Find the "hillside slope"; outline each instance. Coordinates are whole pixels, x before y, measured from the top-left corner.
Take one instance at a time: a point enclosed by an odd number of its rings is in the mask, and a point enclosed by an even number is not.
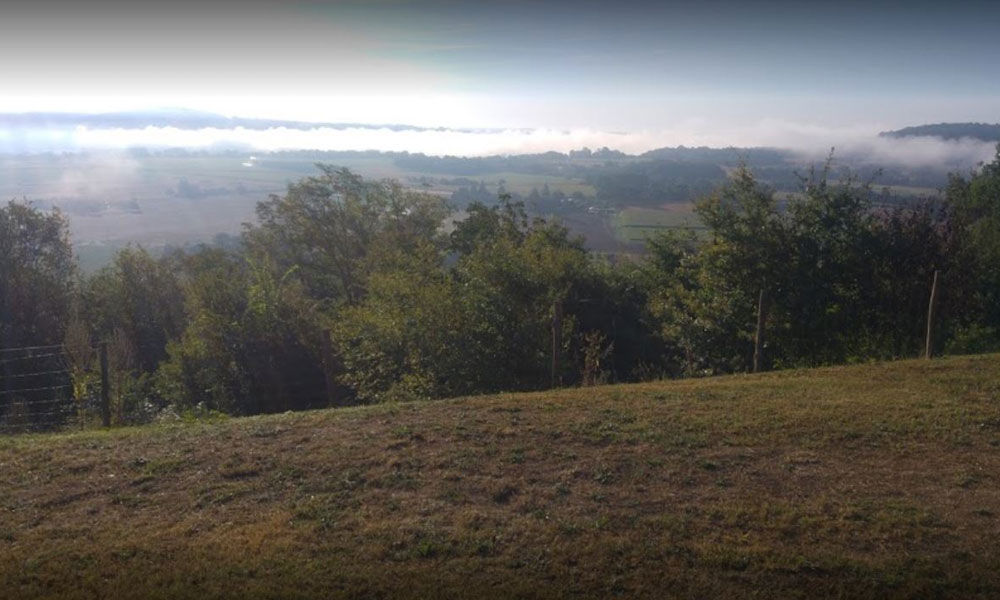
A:
[[[73,598],[550,597],[802,597],[998,597],[1000,589],[1000,355],[810,370],[311,412],[205,423],[0,439],[0,596]]]
[[[937,137],[947,140],[956,140],[966,138],[990,142],[1000,141],[1000,124],[974,123],[939,123],[908,127],[893,131],[881,132],[880,137],[900,138],[913,137]]]

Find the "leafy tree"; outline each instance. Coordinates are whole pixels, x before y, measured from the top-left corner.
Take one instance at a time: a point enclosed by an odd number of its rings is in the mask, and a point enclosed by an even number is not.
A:
[[[773,353],[786,364],[804,365],[840,362],[858,354],[857,335],[864,325],[864,310],[872,301],[873,272],[870,257],[875,248],[870,187],[849,178],[842,183],[832,184],[829,180],[830,164],[829,160],[820,172],[811,170],[808,178],[804,179],[802,193],[787,202],[787,244],[774,259],[785,275],[782,287],[773,293],[776,315],[781,321],[772,334],[776,346]]]
[[[502,238],[522,241],[527,233],[529,223],[523,202],[514,202],[510,194],[503,194],[496,205],[488,206],[481,202],[473,202],[468,206],[466,218],[458,222],[449,237],[449,250],[464,255],[472,254],[479,245],[488,244]]]
[[[710,230],[709,239],[700,247],[697,260],[697,273],[680,274],[686,311],[672,310],[674,329],[685,349],[687,369],[729,370],[749,368],[759,295],[762,288],[772,297],[779,297],[788,287],[786,274],[789,244],[789,233],[785,215],[780,209],[771,189],[757,182],[748,168],[742,165],[727,184],[697,202],[695,211]]]
[[[205,249],[187,258],[186,293],[190,322],[179,341],[168,345],[170,360],[162,365],[158,373],[158,390],[182,406],[203,406],[210,409],[239,414],[251,414],[306,408],[325,404],[326,397],[318,348],[321,328],[316,316],[315,303],[306,297],[295,268],[282,270],[266,255],[255,256],[234,254],[218,249]]]
[[[959,313],[964,302],[960,282],[967,267],[956,260],[956,241],[947,207],[938,203],[927,202],[923,204],[876,211],[871,222],[871,249],[862,259],[867,267],[859,282],[862,298],[858,307],[858,319],[853,354],[858,357],[876,357],[886,359],[918,356],[923,350],[929,294],[935,270],[940,270],[944,281],[951,281],[959,285],[949,287],[944,304],[954,316]]]
[[[529,224],[522,205],[503,195],[496,206],[471,205],[467,219],[458,223],[450,237],[450,250],[459,256],[453,267],[446,267],[440,250],[430,236],[415,250],[377,253],[379,260],[371,263],[364,297],[357,305],[339,310],[334,317],[338,351],[345,365],[343,381],[352,387],[363,401],[432,397],[508,389],[532,389],[549,385],[553,309],[558,303],[568,307],[559,343],[565,352],[575,344],[575,303],[592,268],[580,240],[571,239],[566,228],[537,219]],[[577,375],[569,356],[562,368],[567,379]]]
[[[47,214],[28,204],[10,202],[4,207],[0,207],[0,322],[0,347],[34,346],[61,343],[71,302],[75,269],[66,218],[57,210]]]
[[[959,310],[952,310],[959,323],[963,338],[968,338],[974,328],[980,332],[974,337],[985,338],[980,341],[969,340],[969,349],[997,348],[1000,343],[1000,252],[1000,144],[995,159],[967,177],[953,175],[946,190],[946,197],[953,215],[957,266],[963,267],[951,274],[949,287],[962,294]]]
[[[166,358],[167,341],[179,337],[185,325],[184,298],[176,267],[169,259],[159,260],[152,257],[143,247],[125,247],[116,253],[111,264],[101,269],[85,282],[82,305],[99,339],[106,340],[116,335],[124,337],[132,355],[133,366],[140,372],[153,373],[160,361]]]
[[[473,328],[466,342],[483,364],[480,387],[485,390],[538,388],[547,385],[550,366],[553,311],[557,304],[566,304],[578,297],[581,282],[591,267],[581,239],[570,237],[566,227],[539,219],[528,224],[521,205],[511,204],[503,198],[496,209],[482,209],[467,227],[460,224],[454,235],[468,251],[459,258],[455,268],[455,275],[461,283],[466,303],[472,313]],[[573,312],[567,312],[563,318],[561,347],[565,349],[570,345],[576,327]]]
[[[726,372],[743,368],[745,349],[741,339],[732,333],[741,326],[731,323],[733,312],[731,294],[724,298],[713,293],[711,285],[710,271],[706,270],[700,260],[702,247],[691,232],[666,232],[650,238],[647,245],[648,255],[639,268],[641,286],[645,291],[645,302],[651,323],[649,327],[658,335],[663,345],[661,360],[665,364],[654,372],[671,375],[694,375],[721,371]]]
[[[75,271],[66,218],[57,210],[46,214],[29,204],[11,202],[0,208],[0,349],[61,344],[70,312]],[[22,354],[0,353],[0,408],[0,422],[10,425],[20,422],[35,424],[53,419],[36,413],[51,415],[56,407],[52,394],[69,395],[60,389],[48,390],[69,383],[52,373],[61,370],[63,366],[54,352],[42,352],[39,358],[25,359]],[[51,402],[45,406],[29,404],[31,400]],[[17,392],[26,389],[34,392]]]
[[[657,321],[647,308],[651,287],[645,279],[644,270],[632,260],[615,263],[600,257],[591,256],[586,268],[574,282],[572,292],[564,304],[565,313],[572,315],[575,329],[570,344],[569,354],[578,370],[581,383],[594,373],[588,366],[588,353],[592,358],[595,351],[600,359],[601,372],[608,382],[634,381],[669,374],[670,349],[664,345],[657,331]],[[567,376],[564,381],[572,383],[575,379]],[[594,345],[599,338],[603,344]]]
[[[829,182],[830,162],[802,179],[802,190],[779,205],[772,190],[758,183],[749,169],[740,168],[728,183],[699,202],[695,209],[709,229],[708,239],[699,244],[670,235],[654,239],[646,269],[651,288],[649,310],[660,320],[660,330],[668,346],[681,349],[686,373],[748,369],[761,289],[767,294],[767,354],[777,366],[822,364],[868,357],[913,356],[919,343],[927,290],[933,270],[949,264],[950,246],[946,215],[934,207],[898,207],[891,211],[877,211],[872,208],[870,187],[850,178],[839,184]]]
[[[408,191],[393,181],[367,181],[347,170],[318,164],[321,174],[290,185],[285,196],[272,195],[268,201],[259,203],[256,210],[259,225],[247,227],[246,240],[252,250],[269,254],[279,267],[286,269],[294,266],[301,270],[301,279],[311,297],[352,305],[362,299],[366,272],[365,261],[371,251],[378,247],[392,247],[404,250],[412,249],[424,240],[436,238],[448,210],[441,199],[432,195]]]
[[[383,262],[367,278],[365,298],[357,305],[346,308],[338,313],[334,326],[337,349],[344,366],[342,381],[355,391],[360,402],[372,402],[460,395],[477,391],[478,372],[483,368],[467,337],[471,331],[471,313],[463,302],[460,286],[443,267],[440,251],[427,242],[413,252],[397,252],[394,257],[383,256]]]

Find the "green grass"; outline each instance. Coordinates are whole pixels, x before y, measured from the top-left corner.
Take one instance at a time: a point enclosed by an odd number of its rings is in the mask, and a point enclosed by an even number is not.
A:
[[[474,181],[485,180],[488,186],[503,181],[505,187],[509,192],[521,194],[525,196],[529,195],[532,189],[538,189],[540,193],[548,183],[551,193],[559,190],[568,196],[576,192],[580,192],[587,196],[592,196],[596,194],[595,188],[579,180],[542,174],[531,174],[511,172],[503,172],[480,176],[470,176]]]
[[[1000,589],[1000,355],[779,372],[768,374],[478,397],[106,431],[0,438],[0,596],[15,598],[314,598],[623,597],[768,598],[996,598]]]
[[[611,218],[616,237],[623,242],[643,242],[649,237],[663,230],[689,227],[696,228],[702,227],[701,222],[692,210],[691,205],[677,205],[667,209],[656,209],[632,207],[621,210]]]
[[[941,199],[942,191],[939,189],[924,187],[897,185],[879,185],[877,182],[871,185],[871,191],[876,194],[880,194],[884,191],[888,191],[891,195],[891,199],[897,200],[918,198]],[[795,198],[803,199],[804,195],[801,191],[789,191],[779,191],[774,194],[776,198],[783,201]],[[876,197],[876,203],[881,202]],[[860,182],[855,185],[861,185]]]

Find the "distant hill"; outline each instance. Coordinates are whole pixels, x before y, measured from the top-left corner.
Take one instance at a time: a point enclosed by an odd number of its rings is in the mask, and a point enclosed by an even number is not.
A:
[[[967,138],[993,142],[1000,142],[1000,124],[972,123],[940,123],[908,127],[893,131],[879,133],[880,137],[900,138],[909,137],[937,137],[949,140]]]
[[[682,145],[675,147],[666,147],[650,150],[640,155],[643,158],[658,160],[682,160],[687,161],[696,160],[714,162],[726,164],[739,164],[743,162],[754,165],[759,164],[781,163],[794,157],[794,152],[777,148],[761,147],[737,147],[715,148],[703,146],[699,147],[686,147]]]

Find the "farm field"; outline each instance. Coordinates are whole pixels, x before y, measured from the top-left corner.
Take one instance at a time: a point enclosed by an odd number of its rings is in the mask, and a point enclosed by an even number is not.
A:
[[[616,237],[622,242],[640,243],[645,241],[648,237],[662,230],[687,228],[700,229],[702,226],[697,216],[693,213],[691,205],[678,205],[663,209],[630,207],[618,212],[611,218]]]
[[[897,200],[904,199],[910,202],[929,199],[934,200],[940,200],[942,197],[942,191],[936,188],[898,185],[880,185],[876,183],[871,186],[872,192],[877,195],[884,193],[888,194]],[[775,196],[779,201],[803,197],[802,192],[792,191],[776,191]],[[882,204],[876,197],[875,204],[878,205]]]
[[[131,241],[151,246],[209,240],[217,233],[237,233],[242,223],[252,218],[256,202],[285,189],[286,184],[303,176],[291,170],[251,163],[248,156],[134,157],[121,153],[96,154],[89,155],[35,156],[4,157],[0,162],[0,174],[11,175],[0,179],[0,194],[7,199],[26,199],[44,208],[58,207],[68,216],[73,243],[121,245]]]
[[[528,205],[540,215],[557,218],[577,234],[584,235],[591,250],[616,254],[641,252],[647,237],[661,230],[700,226],[689,204],[667,204],[660,208],[628,206],[624,198],[602,197],[602,191],[579,178],[551,174],[499,171],[465,175],[443,173],[449,162],[406,162],[388,154],[327,155],[320,153],[257,153],[247,150],[179,153],[109,152],[0,156],[0,198],[30,201],[45,209],[58,206],[69,218],[72,239],[84,271],[89,272],[107,263],[117,249],[138,242],[155,252],[162,247],[211,241],[218,234],[238,234],[244,223],[254,221],[256,204],[271,194],[281,194],[290,183],[318,173],[317,161],[346,167],[368,179],[395,179],[405,186],[448,198],[460,188],[486,184],[486,198],[494,198],[501,188],[527,198],[533,189],[558,191],[567,196],[582,194],[586,197],[567,210],[551,204]],[[931,197],[939,192],[930,188],[888,186],[888,192],[899,198]],[[574,158],[573,165],[598,169],[605,161]],[[401,165],[429,165],[438,172],[422,172]],[[796,196],[797,192],[780,191],[775,194],[779,201]],[[587,211],[591,203],[612,213]],[[641,163],[643,159],[630,159],[632,165]],[[885,188],[875,186],[876,194]]]
[[[283,193],[288,184],[317,173],[316,160],[283,154],[251,153],[244,154],[134,155],[125,152],[53,155],[0,156],[0,198],[31,201],[43,208],[58,207],[69,216],[72,239],[92,263],[104,261],[117,248],[134,241],[150,246],[208,241],[217,233],[238,234],[242,223],[253,220],[256,203],[275,193]],[[402,185],[448,197],[461,186],[455,183],[462,177],[416,172],[398,167],[390,156],[333,158],[326,162],[348,168],[368,179],[396,178]],[[501,183],[509,191],[525,195],[548,184],[551,191],[561,190],[566,196],[578,191],[592,196],[595,189],[579,181],[561,177],[504,172],[464,177],[471,182],[484,182],[492,194]]]
[[[0,589],[11,598],[237,598],[508,597],[531,598],[996,598],[1000,591],[1000,355],[985,355],[518,394],[510,394],[111,430],[0,438]]]

